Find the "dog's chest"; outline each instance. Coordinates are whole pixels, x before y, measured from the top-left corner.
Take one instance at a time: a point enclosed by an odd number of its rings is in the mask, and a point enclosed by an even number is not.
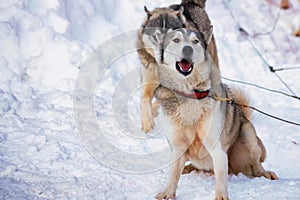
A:
[[[199,100],[191,99],[185,99],[184,102],[180,103],[177,109],[177,116],[181,119],[179,119],[181,124],[183,125],[190,126],[198,124],[200,120],[206,119],[205,118],[205,116],[209,114],[213,104],[213,102],[208,98]]]
[[[196,136],[194,140],[187,150],[187,154],[188,158],[193,164],[193,165],[199,169],[206,171],[213,171],[213,165],[211,157],[205,146],[200,138]]]

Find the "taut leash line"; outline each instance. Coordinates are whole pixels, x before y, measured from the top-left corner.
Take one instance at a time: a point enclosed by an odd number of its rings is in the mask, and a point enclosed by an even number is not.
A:
[[[275,119],[278,120],[282,121],[286,123],[292,124],[298,126],[300,126],[300,123],[291,121],[284,119],[281,118],[267,113],[256,108],[252,106],[250,106],[243,104],[236,103],[233,99],[227,98],[223,98],[216,95],[215,94],[214,98],[219,101],[226,102],[231,105],[234,105],[247,108],[250,109],[252,109],[258,112],[267,116]]]

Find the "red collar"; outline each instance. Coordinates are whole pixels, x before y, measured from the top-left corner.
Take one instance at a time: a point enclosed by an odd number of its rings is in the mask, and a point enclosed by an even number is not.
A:
[[[174,91],[178,94],[185,97],[195,99],[202,99],[206,98],[209,94],[209,90],[204,91],[194,90],[194,92],[189,94],[187,94],[183,92],[179,91]]]

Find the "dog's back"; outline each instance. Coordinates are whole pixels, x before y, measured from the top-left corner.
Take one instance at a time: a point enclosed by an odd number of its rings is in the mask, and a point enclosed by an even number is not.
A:
[[[192,3],[197,5],[201,7],[201,8],[205,8],[205,6],[206,0],[182,0],[182,4]]]

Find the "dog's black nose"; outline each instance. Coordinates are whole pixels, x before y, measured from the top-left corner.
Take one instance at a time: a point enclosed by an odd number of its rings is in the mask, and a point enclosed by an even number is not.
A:
[[[184,46],[182,50],[183,56],[186,57],[190,57],[193,53],[193,48],[190,46]]]

